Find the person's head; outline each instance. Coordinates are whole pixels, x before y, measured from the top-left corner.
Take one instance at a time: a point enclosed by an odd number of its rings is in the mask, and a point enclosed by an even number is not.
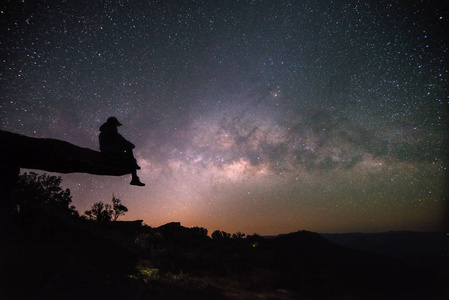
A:
[[[116,117],[110,117],[107,119],[107,123],[108,123],[115,126],[120,126],[122,125],[118,120]]]

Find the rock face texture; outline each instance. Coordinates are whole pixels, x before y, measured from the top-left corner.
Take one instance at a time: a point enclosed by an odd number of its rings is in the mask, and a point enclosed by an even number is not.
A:
[[[86,173],[98,175],[104,175],[119,176],[131,173],[131,166],[127,160],[111,155],[92,150],[87,148],[83,148],[61,140],[42,138],[33,138],[18,134],[5,131],[0,131],[0,169],[15,172],[18,168],[35,169],[60,173]]]

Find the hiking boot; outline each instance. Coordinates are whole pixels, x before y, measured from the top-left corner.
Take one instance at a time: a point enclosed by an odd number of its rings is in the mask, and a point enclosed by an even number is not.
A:
[[[139,178],[137,177],[138,178],[133,178],[131,182],[130,183],[131,185],[140,186],[145,186],[145,184],[141,182]]]

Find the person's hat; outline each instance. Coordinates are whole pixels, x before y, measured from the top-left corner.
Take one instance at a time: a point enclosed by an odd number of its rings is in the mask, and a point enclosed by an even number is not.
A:
[[[122,126],[122,125],[118,120],[116,117],[110,117],[107,119],[107,123],[110,123],[117,126]]]

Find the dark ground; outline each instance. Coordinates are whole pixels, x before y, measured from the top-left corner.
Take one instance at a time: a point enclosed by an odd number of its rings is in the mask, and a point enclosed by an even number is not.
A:
[[[202,228],[186,228],[177,223],[172,223],[156,228],[145,226],[138,222],[110,222],[102,224],[48,210],[44,210],[28,215],[10,215],[2,220],[1,299],[445,299],[448,294],[446,271],[449,265],[446,246],[447,236],[442,233],[408,233],[407,239],[400,233],[389,233],[373,235],[321,235],[312,232],[302,231],[274,237],[266,238],[255,235],[246,237],[221,235],[210,238]],[[409,249],[419,234],[413,251]]]

